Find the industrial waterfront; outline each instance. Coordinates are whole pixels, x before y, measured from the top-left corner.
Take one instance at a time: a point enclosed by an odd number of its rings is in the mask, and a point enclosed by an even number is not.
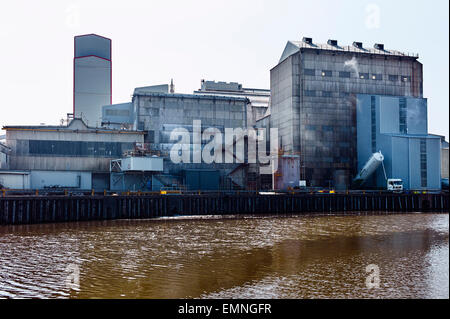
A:
[[[167,218],[152,220],[124,220],[0,226],[0,298],[449,298],[449,214],[425,214],[367,215],[361,212],[358,216],[312,216],[224,218],[215,218],[211,216]],[[365,270],[371,264],[379,268],[379,287],[368,287],[366,281],[370,273]],[[68,285],[67,278],[75,268],[79,277],[78,286]]]

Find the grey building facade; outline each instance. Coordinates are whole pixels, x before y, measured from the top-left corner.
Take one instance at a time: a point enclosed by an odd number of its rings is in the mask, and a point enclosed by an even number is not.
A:
[[[300,154],[300,178],[306,181],[308,186],[319,186],[348,187],[356,173],[357,164],[356,147],[356,94],[368,94],[422,97],[422,64],[417,61],[418,56],[410,56],[397,51],[385,49],[383,44],[376,44],[374,48],[366,48],[359,41],[350,46],[341,46],[334,40],[329,40],[327,44],[316,44],[309,38],[304,38],[303,41],[289,41],[286,46],[278,64],[270,71],[271,87],[271,111],[270,126],[279,130],[281,148],[285,154]]]

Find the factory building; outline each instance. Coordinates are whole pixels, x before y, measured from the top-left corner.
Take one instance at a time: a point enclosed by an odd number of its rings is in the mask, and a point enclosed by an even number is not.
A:
[[[89,34],[74,37],[74,59],[73,63],[74,67],[73,104],[73,113],[75,118],[81,118],[89,127],[101,127],[102,109],[102,105],[112,104],[112,73],[111,50],[111,40],[101,36],[93,34]]]
[[[434,135],[429,135],[427,129],[427,100],[422,98],[400,97],[369,95],[357,95],[357,152],[358,170],[361,170],[372,154],[380,151],[384,156],[384,163],[385,173],[381,167],[365,182],[364,187],[386,188],[386,178],[402,179],[404,189],[410,190],[441,189],[441,137]]]
[[[144,142],[144,133],[127,130],[114,130],[103,128],[88,127],[81,119],[74,119],[66,126],[5,126],[7,146],[11,149],[9,164],[9,169],[18,174],[29,176],[30,181],[22,185],[26,188],[38,189],[47,188],[96,189],[100,190],[109,189],[110,177],[110,160],[122,157],[125,152],[133,150],[136,144]]]
[[[215,95],[247,98],[250,102],[247,107],[247,123],[249,127],[254,126],[259,119],[269,114],[270,90],[266,89],[246,88],[241,84],[234,82],[226,83],[228,82],[218,82],[201,80],[201,88],[193,93],[195,94],[208,95]]]
[[[385,48],[383,44],[377,44],[372,48],[367,47],[358,41],[349,46],[342,46],[335,40],[329,40],[327,44],[315,44],[311,38],[303,38],[303,41],[288,41],[278,64],[270,71],[271,107],[270,127],[278,128],[281,147],[284,154],[300,155],[300,179],[306,181],[308,186],[314,186],[344,188],[349,187],[352,179],[357,172],[356,127],[356,94],[364,94],[422,97],[422,64],[417,61],[418,55],[409,55],[393,50]]]
[[[185,187],[189,189],[204,189],[211,190],[237,188],[242,189],[246,188],[247,165],[243,163],[207,163],[195,161],[193,153],[195,148],[201,149],[209,142],[201,139],[200,144],[196,144],[193,135],[195,123],[199,123],[200,133],[207,128],[215,128],[224,134],[226,128],[241,128],[245,130],[247,126],[247,107],[250,101],[244,97],[192,94],[168,93],[168,86],[150,86],[135,89],[131,103],[108,105],[103,106],[103,123],[108,126],[108,122],[115,127],[128,126],[145,133],[144,144],[146,149],[164,158],[164,172],[153,179],[153,184],[157,183],[164,187]],[[171,140],[171,133],[186,129],[190,135],[190,142],[185,148],[191,150],[190,163],[173,163],[170,157],[171,148],[179,141]],[[211,184],[211,180],[219,181]]]

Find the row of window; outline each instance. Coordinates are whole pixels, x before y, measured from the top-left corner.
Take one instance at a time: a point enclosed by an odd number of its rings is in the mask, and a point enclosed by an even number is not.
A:
[[[333,97],[333,92],[329,91],[321,91],[309,90],[305,90],[305,96],[316,97]],[[339,92],[339,97],[348,97],[350,94],[347,92]],[[319,94],[320,91],[320,96]]]
[[[384,75],[380,74],[358,73],[358,78],[362,79],[383,80],[383,76]],[[402,83],[403,82],[410,82],[412,77],[408,76],[388,75],[388,80],[394,82],[398,82],[400,78]],[[351,72],[347,71],[339,71],[338,74],[340,78],[350,78],[351,76]],[[314,69],[304,69],[304,74],[310,76],[315,76],[316,74],[316,70]],[[320,73],[322,77],[332,77],[332,71],[330,70],[322,70],[321,73]]]
[[[29,140],[29,155],[52,155],[61,156],[100,157],[121,157],[125,151],[133,149],[133,143],[109,142],[96,142],[74,141],[62,141],[40,140]]]

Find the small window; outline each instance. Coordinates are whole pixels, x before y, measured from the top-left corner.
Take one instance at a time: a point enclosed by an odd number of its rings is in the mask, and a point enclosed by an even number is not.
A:
[[[315,76],[315,69],[304,69],[304,74],[310,76]]]
[[[145,124],[144,122],[140,121],[138,124],[138,130],[144,130]]]
[[[348,97],[349,97],[349,93],[347,92],[339,92],[339,97],[343,98]]]
[[[324,77],[331,77],[332,75],[332,71],[327,70],[323,70],[321,74],[323,78]]]
[[[306,130],[316,131],[314,130],[316,130],[316,126],[312,125],[306,125]]]
[[[340,72],[339,73],[339,77],[342,78],[350,78],[350,72],[346,71],[342,71]]]
[[[322,91],[322,97],[332,97],[332,92],[328,91]]]
[[[398,75],[389,75],[389,81],[396,82],[398,81]]]
[[[333,130],[333,127],[331,126],[324,126],[322,127],[323,131],[330,132],[334,131]]]
[[[401,81],[404,82],[410,82],[411,81],[411,77],[409,76],[401,76]]]
[[[305,96],[309,96],[312,97],[316,96],[316,91],[312,90],[305,90]]]
[[[382,75],[380,74],[372,74],[371,79],[374,80],[382,80]]]
[[[359,73],[360,80],[361,79],[368,79],[369,78],[369,74],[367,73]]]

